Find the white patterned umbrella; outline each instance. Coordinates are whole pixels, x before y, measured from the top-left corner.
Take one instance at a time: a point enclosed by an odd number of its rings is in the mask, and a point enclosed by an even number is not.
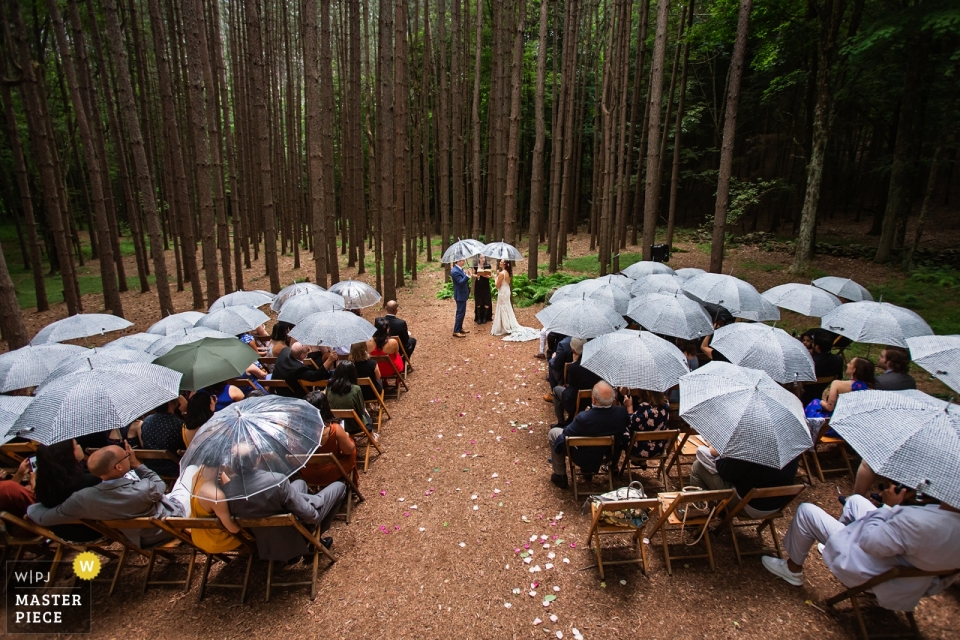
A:
[[[251,331],[270,320],[269,316],[254,307],[244,306],[230,306],[225,308],[209,313],[199,320],[195,326],[208,328],[235,336]]]
[[[570,289],[558,290],[551,299],[551,303],[574,300],[593,300],[611,307],[620,315],[625,315],[631,299],[629,292],[614,284],[596,279],[590,279],[574,284]]]
[[[710,317],[699,303],[681,293],[649,293],[640,296],[631,301],[627,315],[647,330],[657,334],[691,340],[714,334],[713,323]]]
[[[782,387],[763,371],[741,367],[729,363],[713,361],[680,378],[680,416],[693,427],[723,456],[781,469],[813,445],[812,439],[804,415],[804,408],[797,396]]]
[[[109,368],[83,371],[63,376],[44,388],[16,421],[12,427],[18,434],[48,445],[85,435],[127,426],[135,419],[155,408],[178,397],[181,374],[157,365],[141,363],[119,365]]]
[[[960,506],[960,406],[940,400],[917,391],[901,392],[867,390],[857,393],[841,394],[830,421],[831,425],[877,474],[915,489],[955,507]]]
[[[454,263],[460,260],[466,260],[481,253],[485,245],[476,239],[461,239],[451,244],[444,253],[441,258],[441,263],[447,264]]]
[[[677,275],[663,273],[665,274],[654,274],[646,276],[634,281],[630,291],[634,296],[640,296],[650,293],[674,293],[682,291],[684,280]]]
[[[553,291],[548,300],[550,304],[561,302],[565,300],[579,300],[583,298],[578,288],[579,285],[587,280],[584,280],[579,282],[571,283],[562,286]]]
[[[838,297],[852,302],[867,301],[874,301],[873,297],[867,289],[850,279],[833,276],[826,276],[815,280],[811,283],[815,286],[831,293]]]
[[[678,384],[679,378],[689,372],[686,357],[676,346],[648,331],[622,330],[600,336],[584,344],[581,366],[596,374],[615,387],[624,386],[633,389],[645,389],[663,392]]]
[[[933,335],[933,331],[921,316],[911,310],[884,302],[861,301],[843,304],[821,318],[821,327],[850,339],[855,342],[889,345],[907,348],[907,338]]]
[[[813,382],[817,379],[812,358],[803,343],[781,329],[758,323],[733,323],[717,329],[713,335],[710,345],[714,350],[718,351],[732,363],[743,367],[765,371],[775,381],[782,384],[801,382]]]
[[[301,282],[289,285],[278,292],[271,303],[270,309],[274,311],[279,311],[284,303],[293,297],[304,294],[318,292],[326,292],[325,288],[310,282]]]
[[[75,345],[53,343],[34,347],[29,345],[0,355],[0,394],[36,386],[40,384],[64,359],[79,353],[93,353],[89,349]]]
[[[0,444],[5,444],[18,435],[16,432],[11,430],[14,423],[28,406],[32,403],[34,397],[24,396],[0,396]]]
[[[539,312],[536,317],[542,322],[547,330],[569,336],[587,339],[592,338],[624,328],[627,324],[622,317],[610,306],[598,301],[580,299],[565,301],[550,305]]]
[[[707,272],[703,269],[687,267],[676,270],[675,274],[685,280],[686,280],[702,274]]]
[[[150,353],[122,348],[111,349],[90,349],[88,352],[75,354],[62,361],[44,380],[36,389],[36,394],[40,392],[56,380],[70,374],[95,369],[108,369],[122,364],[143,363],[151,363],[157,356]]]
[[[634,281],[630,278],[618,273],[616,274],[610,274],[591,279],[594,281],[606,284],[610,284],[615,285],[629,293],[632,285]]]
[[[148,348],[147,351],[156,356],[164,355],[176,346],[183,344],[187,344],[201,340],[205,338],[232,338],[237,339],[235,335],[228,334],[215,330],[204,327],[193,327],[167,336],[159,340]]]
[[[823,289],[811,285],[798,283],[788,283],[771,288],[762,294],[763,298],[775,306],[808,316],[821,317],[827,314],[842,303],[837,297]]]
[[[779,320],[780,316],[779,310],[763,298],[752,285],[740,279],[726,274],[705,273],[694,277],[684,283],[684,291],[693,296],[701,302],[717,304],[723,306],[735,317],[758,321]]]
[[[328,291],[322,292],[313,292],[292,297],[283,304],[277,319],[281,321],[296,325],[304,318],[314,313],[344,310],[345,305],[343,297]]]
[[[207,314],[197,311],[186,311],[168,316],[150,326],[145,333],[155,334],[159,336],[163,336],[170,335],[174,333],[182,333],[182,329],[193,328],[199,320]]]
[[[357,280],[344,280],[330,287],[329,293],[336,294],[342,296],[346,309],[359,309],[369,307],[375,305],[381,301],[381,294],[368,284]]]
[[[523,257],[519,250],[507,243],[501,241],[490,243],[484,246],[480,252],[482,255],[499,260],[505,260],[514,262],[523,260]]]
[[[375,332],[375,327],[367,320],[348,311],[340,310],[314,313],[303,318],[294,328],[290,330],[289,335],[303,344],[313,346],[346,347],[358,342],[363,342],[371,338]]]
[[[912,361],[926,370],[953,390],[960,393],[960,335],[945,335],[943,336],[927,336],[913,337],[906,340]]]
[[[255,290],[249,291],[239,290],[220,297],[210,305],[208,312],[212,313],[216,311],[231,307],[240,306],[247,306],[255,308],[266,305],[271,304],[275,296],[263,290]]]
[[[61,342],[73,339],[89,337],[123,329],[132,326],[132,323],[120,317],[108,314],[78,314],[53,322],[40,330],[30,342],[31,346]]]
[[[636,280],[654,274],[675,274],[674,270],[663,263],[651,261],[639,261],[621,270],[621,274]]]
[[[120,337],[101,346],[99,350],[114,350],[118,349],[140,351],[144,351],[153,344],[159,340],[161,336],[149,333],[135,333]]]

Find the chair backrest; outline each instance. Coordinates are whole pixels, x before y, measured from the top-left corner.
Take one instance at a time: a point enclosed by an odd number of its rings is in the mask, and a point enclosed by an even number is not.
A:
[[[836,376],[822,376],[816,378],[816,384],[821,385],[828,385],[838,378]]]
[[[282,380],[264,380],[260,381],[261,386],[270,393],[277,393],[273,390],[282,388],[291,389],[290,385],[288,385],[286,381]]]
[[[575,416],[581,411],[582,401],[584,400],[588,400],[592,401],[592,389],[578,391],[574,416]]]
[[[677,443],[677,439],[680,434],[680,430],[662,430],[658,431],[634,432],[631,437],[630,444],[628,451],[632,452],[635,446],[642,442],[664,442],[664,447],[660,455],[647,457],[647,459],[656,459],[669,457]]]
[[[264,356],[259,358],[259,362],[265,366],[274,365],[277,359],[276,357],[268,356]]]
[[[72,549],[76,551],[82,551],[86,545],[83,543],[72,543],[61,538],[51,530],[40,525],[32,521],[21,518],[5,511],[0,511],[0,519],[22,530]]]
[[[328,386],[329,380],[311,381],[301,379],[297,381],[308,393],[312,390],[319,389],[324,389]]]
[[[752,519],[756,519],[742,513],[743,511],[750,502],[755,499],[761,499],[787,497],[791,499],[776,511],[778,515],[805,490],[805,485],[801,484],[790,485],[777,487],[757,488],[751,489],[728,513],[722,526],[730,522],[735,518]]]
[[[727,504],[735,494],[735,489],[728,489],[701,491],[679,492],[670,496],[675,495],[676,497],[670,501],[662,516],[664,521],[679,508],[691,503],[704,502],[716,502],[716,506],[710,519],[715,518],[717,514],[723,511]],[[692,522],[700,519],[698,518],[691,518]]]
[[[359,417],[354,409],[332,409],[332,412],[335,417],[341,420],[352,420],[359,424],[364,425],[365,423],[362,418]]]
[[[203,549],[194,544],[190,531],[199,529],[220,531],[238,540],[247,552],[251,551],[254,540],[243,529],[238,533],[231,532],[225,528],[219,518],[214,516],[205,518],[195,517],[179,517],[153,518],[153,523],[158,527],[170,533],[183,542],[195,547],[206,553]]]
[[[385,408],[384,398],[382,393],[379,391],[371,378],[366,377],[364,378],[358,378],[357,382],[363,391],[365,399],[369,397],[374,398],[370,402],[376,400],[381,408]]]
[[[401,378],[403,377],[390,357],[386,355],[371,355],[370,359],[377,363],[388,363],[393,372],[384,377],[381,372],[381,377],[395,378]]]
[[[565,438],[565,444],[568,455],[572,449],[587,447],[596,447],[609,448],[612,457],[615,445],[615,436],[610,436],[588,437],[569,437]]]
[[[561,384],[566,384],[567,380],[567,375],[569,367],[572,363],[568,362],[564,364],[563,375],[562,374]]]
[[[594,508],[593,519],[588,537],[593,533],[594,529],[598,526],[604,512],[613,512],[630,509],[635,510],[642,510],[659,509],[660,501],[656,498],[646,498],[644,499],[639,499],[612,501],[600,501],[596,503]]]
[[[26,442],[11,442],[0,446],[0,453],[19,463],[26,457],[29,457],[35,453],[39,443],[32,441]]]
[[[235,378],[227,381],[228,385],[236,386],[242,390],[245,388],[254,388],[254,384],[250,379],[246,378]]]

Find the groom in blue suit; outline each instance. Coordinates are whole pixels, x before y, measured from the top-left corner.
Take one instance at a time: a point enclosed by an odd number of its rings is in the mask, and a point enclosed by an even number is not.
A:
[[[465,264],[465,260],[458,260],[451,270],[451,277],[453,282],[454,296],[453,296],[456,303],[456,313],[453,333],[454,337],[460,338],[465,337],[468,331],[464,331],[462,326],[466,311],[466,307],[470,292],[470,286],[471,276],[467,274],[463,268]]]

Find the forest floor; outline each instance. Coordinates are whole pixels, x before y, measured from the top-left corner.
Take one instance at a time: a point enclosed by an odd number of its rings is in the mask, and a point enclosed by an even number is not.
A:
[[[383,425],[384,454],[373,461],[359,483],[366,501],[355,509],[351,525],[338,520],[333,527],[335,565],[322,560],[318,599],[311,601],[306,586],[275,590],[270,603],[263,603],[266,563],[256,563],[247,604],[239,605],[236,592],[211,592],[198,603],[198,577],[189,593],[160,586],[140,595],[138,572],[127,572],[113,598],[96,586],[93,638],[237,637],[522,638],[573,637],[574,627],[586,638],[857,637],[849,605],[833,614],[823,601],[841,589],[814,550],[807,563],[805,586],[796,589],[767,573],[754,555],[738,566],[728,533],[713,536],[718,569],[712,572],[705,560],[674,561],[672,577],[667,573],[658,535],[647,547],[647,576],[635,565],[608,567],[605,581],[600,580],[586,535],[590,524],[569,492],[554,487],[549,480],[547,429],[554,420],[552,406],[543,401],[545,362],[534,358],[538,344],[504,342],[489,335],[489,326],[474,326],[469,303],[466,340],[451,337],[454,302],[434,298],[445,274],[434,262],[400,292],[400,313],[418,340],[408,391],[387,404],[393,417]],[[726,270],[752,282],[761,291],[791,279],[785,269],[790,257],[744,247],[730,250]],[[960,588],[922,601],[916,612],[919,625],[926,638],[953,638],[960,620]],[[822,257],[814,265],[827,273],[855,276],[862,284],[891,286],[905,277],[886,267],[844,258]],[[157,317],[155,294],[124,293],[126,316],[137,324],[129,331],[144,331]],[[839,516],[835,487],[848,494],[853,479],[843,476],[809,486],[802,497]],[[670,266],[707,267],[710,249],[681,242]],[[873,626],[906,629],[905,620],[872,606],[867,613]],[[62,303],[48,313],[25,313],[30,333],[66,313]],[[294,273],[290,256],[282,259],[284,284],[312,273],[312,263]],[[585,233],[571,239],[570,256],[588,255]],[[516,311],[522,325],[536,326],[537,305]],[[267,288],[267,279],[246,273],[247,288]],[[101,298],[89,295],[84,301],[87,312],[102,308]],[[176,293],[177,310],[189,309],[190,293]],[[924,375],[923,388],[942,391]],[[778,525],[782,536],[790,522],[789,516]],[[531,563],[519,556],[530,545]],[[304,577],[308,572],[299,569],[282,572]],[[365,317],[380,315],[379,309],[367,309]],[[557,596],[546,607],[544,596]]]

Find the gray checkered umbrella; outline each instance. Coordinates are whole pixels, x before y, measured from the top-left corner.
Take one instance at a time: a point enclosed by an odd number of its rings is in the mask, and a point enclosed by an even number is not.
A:
[[[863,301],[874,301],[873,297],[867,289],[850,279],[833,276],[827,276],[815,280],[811,283],[815,286],[831,293],[838,297],[848,301],[856,302]]]
[[[550,305],[539,312],[536,316],[547,330],[573,337],[588,339],[616,331],[626,326],[626,322],[612,307],[599,301],[582,299],[580,300],[569,300]]]
[[[150,333],[136,333],[123,336],[107,343],[101,346],[99,350],[108,350],[121,349],[128,350],[143,351],[159,340],[162,336]]]
[[[648,331],[625,329],[603,335],[584,344],[581,365],[616,387],[624,386],[633,389],[644,389],[664,392],[678,384],[679,378],[689,372],[685,355],[674,345]]]
[[[775,306],[808,316],[821,317],[825,315],[841,304],[840,299],[828,292],[812,285],[797,283],[788,283],[771,288],[762,294],[763,298]]]
[[[342,296],[344,303],[346,309],[359,309],[369,307],[375,305],[381,301],[381,294],[369,285],[361,281],[355,280],[344,280],[330,287],[329,292],[335,294]]]
[[[747,368],[762,370],[777,382],[782,384],[816,381],[813,359],[803,343],[781,329],[758,323],[732,323],[716,330],[710,344],[713,349],[718,351],[732,363]]]
[[[146,352],[123,348],[108,349],[100,348],[90,350],[86,353],[80,353],[70,356],[60,363],[44,380],[36,389],[36,393],[39,393],[56,380],[70,374],[95,369],[108,369],[122,364],[143,363],[151,363],[157,356]]]
[[[599,302],[611,307],[620,315],[625,314],[629,305],[631,297],[628,291],[617,285],[597,279],[590,279],[574,284],[570,289],[558,290],[551,299],[551,303],[574,300],[591,300]]]
[[[77,314],[54,322],[41,329],[31,341],[31,345],[35,346],[100,335],[108,332],[126,329],[134,324],[124,319],[110,314]]]
[[[626,315],[648,330],[659,335],[665,335],[690,340],[701,338],[714,332],[712,320],[700,304],[681,293],[648,293],[633,299]]]
[[[147,333],[162,336],[170,335],[176,333],[182,333],[182,330],[194,327],[199,320],[207,314],[196,311],[187,311],[168,316],[150,326],[147,330]]]
[[[633,296],[640,296],[650,293],[675,293],[682,290],[684,282],[682,278],[676,275],[663,273],[645,276],[633,282],[630,290]]]
[[[153,409],[178,397],[181,374],[157,365],[141,363],[119,365],[109,368],[83,371],[63,376],[44,388],[13,425],[18,434],[48,445],[85,435],[127,426],[135,419]]]
[[[255,308],[273,303],[274,296],[265,291],[259,290],[248,291],[240,290],[222,296],[212,303],[207,311],[210,313],[230,307],[241,306],[247,306]]]
[[[314,313],[305,317],[290,331],[289,335],[303,344],[314,346],[344,347],[359,342],[363,342],[371,338],[375,332],[374,324],[351,312],[343,310]]]
[[[675,271],[676,275],[686,280],[690,279],[698,275],[700,275],[707,272],[705,270],[697,268],[682,268]]]
[[[594,281],[614,285],[629,293],[634,280],[621,274],[609,274],[607,275],[591,279]]]
[[[278,316],[278,321],[283,321],[296,325],[304,318],[314,313],[343,310],[345,305],[343,297],[328,291],[322,292],[313,292],[303,295],[294,296],[284,303]]]
[[[763,298],[752,285],[740,279],[726,274],[705,273],[694,277],[684,283],[684,291],[693,296],[701,302],[718,304],[724,307],[735,317],[758,321],[779,320],[780,316],[779,310]]]
[[[519,250],[507,243],[501,241],[490,243],[484,246],[480,252],[483,255],[498,260],[505,260],[514,262],[523,260],[523,257]]]
[[[33,346],[26,346],[0,355],[0,393],[6,393],[39,385],[64,359],[79,353],[93,353],[88,349],[75,345],[52,343],[47,345]]]
[[[309,282],[302,282],[292,284],[280,290],[276,295],[271,303],[270,309],[274,311],[279,311],[284,303],[293,297],[304,294],[315,292],[326,292],[325,288]]]
[[[552,304],[564,301],[579,300],[583,298],[582,292],[579,292],[578,285],[587,280],[583,280],[583,281],[567,284],[558,288],[551,293],[548,301]]]
[[[942,401],[917,391],[911,393],[867,390],[862,392],[841,394],[829,423],[876,473],[941,500],[954,507],[960,506],[960,405]]]
[[[890,345],[906,348],[908,338],[920,336],[933,335],[933,331],[921,316],[911,310],[887,303],[881,302],[862,301],[843,304],[821,318],[821,327],[850,339],[855,342]]]
[[[252,331],[269,320],[269,316],[254,307],[244,306],[231,306],[207,314],[197,322],[196,326],[212,329],[235,336]]]
[[[0,444],[5,444],[18,435],[15,430],[11,431],[12,426],[22,413],[33,402],[33,397],[25,396],[0,396]]]
[[[960,392],[960,335],[947,335],[943,336],[924,336],[908,338],[906,342],[909,348],[912,361],[926,370],[956,392]]]
[[[621,270],[621,273],[630,278],[637,280],[646,276],[657,274],[675,274],[674,270],[663,263],[651,261],[639,261]]]
[[[472,239],[464,239],[456,241],[448,247],[441,258],[441,263],[448,264],[454,263],[460,260],[466,260],[481,253],[485,245],[480,241]]]
[[[741,367],[728,363],[714,361],[680,378],[680,416],[693,427],[724,457],[734,458],[780,469],[814,445],[804,415],[804,408],[797,396],[782,387],[763,371]]]
[[[146,350],[157,357],[165,354],[178,345],[192,343],[207,338],[236,338],[236,336],[204,327],[193,327],[167,336],[159,340]]]

